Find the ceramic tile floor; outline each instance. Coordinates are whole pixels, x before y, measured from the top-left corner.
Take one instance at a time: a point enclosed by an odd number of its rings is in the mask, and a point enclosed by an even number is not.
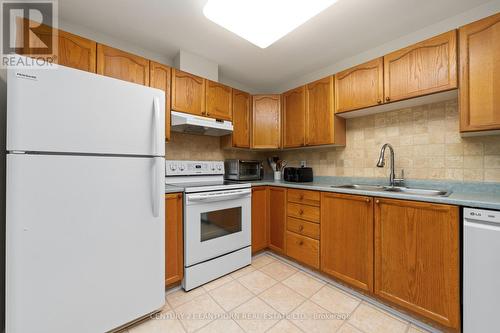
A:
[[[162,311],[156,317],[125,331],[127,333],[157,333],[198,332],[202,333],[263,332],[291,333],[295,332],[362,333],[421,333],[425,331],[370,304],[342,291],[334,286],[317,279],[306,272],[298,269],[273,256],[266,254],[254,258],[251,265],[189,292],[179,290],[166,294],[167,303]]]

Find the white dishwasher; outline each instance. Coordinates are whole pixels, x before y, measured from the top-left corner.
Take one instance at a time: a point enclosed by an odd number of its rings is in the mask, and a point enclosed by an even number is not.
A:
[[[500,211],[494,211],[468,208],[464,208],[463,214],[464,218],[463,267],[463,333],[500,332],[500,318],[499,314],[500,304]]]

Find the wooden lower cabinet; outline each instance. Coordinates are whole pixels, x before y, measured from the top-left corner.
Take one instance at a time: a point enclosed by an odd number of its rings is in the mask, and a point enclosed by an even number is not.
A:
[[[251,241],[252,249],[252,253],[255,253],[268,247],[269,242],[268,239],[268,216],[269,211],[268,188],[264,186],[252,188],[252,229],[251,227],[252,232]]]
[[[183,277],[184,264],[183,261],[183,204],[182,193],[174,193],[172,194],[167,194],[165,200],[165,281],[165,285],[168,286],[175,284],[181,281]]]
[[[326,273],[366,291],[373,291],[373,199],[370,197],[329,193],[323,192],[321,199],[321,270]]]
[[[280,253],[285,253],[285,238],[286,216],[286,204],[287,192],[286,188],[276,187],[269,187],[269,226],[269,248]]]
[[[375,198],[375,282],[374,291],[377,296],[389,301],[453,329],[459,329],[460,325],[459,248],[459,208],[455,206],[398,200]]]
[[[319,269],[319,251],[320,245],[318,240],[313,239],[297,234],[293,232],[287,231],[286,242],[286,255],[296,260],[314,268]]]

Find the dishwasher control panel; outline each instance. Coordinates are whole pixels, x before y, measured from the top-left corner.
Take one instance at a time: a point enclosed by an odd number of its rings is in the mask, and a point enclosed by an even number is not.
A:
[[[469,220],[476,220],[488,222],[493,223],[499,223],[500,225],[500,211],[495,211],[478,209],[470,208],[464,208],[464,219]]]

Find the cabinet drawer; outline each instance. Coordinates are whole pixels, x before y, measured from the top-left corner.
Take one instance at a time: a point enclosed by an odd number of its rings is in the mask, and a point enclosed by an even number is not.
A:
[[[288,216],[306,220],[317,223],[319,223],[320,219],[320,208],[311,206],[288,202],[287,207],[287,212]]]
[[[290,202],[292,202],[305,204],[315,206],[319,206],[320,204],[320,192],[316,191],[301,190],[293,189],[289,189],[287,194],[289,203]]]
[[[319,241],[303,236],[296,234],[292,232],[287,232],[286,250],[286,254],[290,257],[296,259],[296,260],[315,268],[319,268]]]
[[[288,217],[287,222],[287,230],[298,234],[319,240],[320,238],[320,229],[319,224],[306,221],[290,217]]]

